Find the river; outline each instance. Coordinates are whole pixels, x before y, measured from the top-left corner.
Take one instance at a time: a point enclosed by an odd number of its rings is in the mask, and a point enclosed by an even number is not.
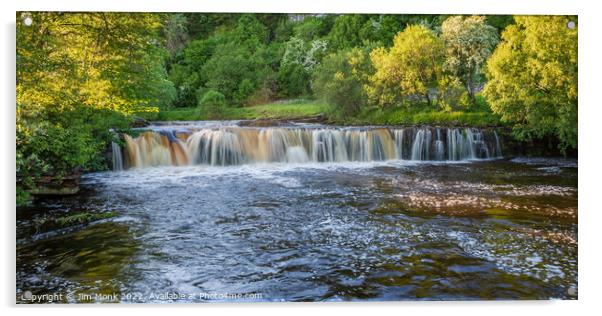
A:
[[[413,132],[406,145],[387,149],[386,136],[399,145],[393,131],[369,138],[371,159],[351,159],[353,152],[349,147],[342,160],[334,138],[332,160],[325,154],[316,154],[316,144],[304,143],[303,135],[295,146],[307,149],[307,153],[275,151],[259,160],[230,138],[227,146],[235,146],[239,157],[212,144],[217,156],[191,159],[190,144],[195,131],[183,139],[174,132],[164,146],[179,142],[183,153],[172,150],[170,160],[152,151],[153,159],[122,157],[126,170],[84,174],[80,194],[71,197],[39,199],[17,212],[17,302],[25,302],[23,294],[63,293],[60,302],[161,302],[398,300],[577,299],[577,160],[548,158],[502,158],[497,137],[463,132],[478,150],[452,149],[473,156],[454,158],[449,141],[454,131]],[[46,216],[62,216],[80,212],[117,214],[82,226],[39,232],[35,225]],[[431,152],[421,156],[412,155],[418,137],[432,136],[428,142],[421,140]],[[342,138],[348,147],[352,138]],[[329,143],[320,137],[319,144]]]

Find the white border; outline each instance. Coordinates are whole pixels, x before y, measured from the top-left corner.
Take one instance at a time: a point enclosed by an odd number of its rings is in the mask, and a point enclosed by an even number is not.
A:
[[[67,307],[40,307],[26,308],[14,305],[15,285],[14,147],[15,55],[15,11],[28,10],[73,11],[142,11],[165,12],[233,12],[348,13],[511,14],[564,14],[579,15],[579,138],[580,142],[579,177],[579,301],[510,302],[389,302],[367,303],[321,303],[309,304],[287,303],[208,305],[168,305],[178,313],[220,313],[227,312],[256,315],[277,314],[339,313],[358,315],[366,313],[420,315],[427,314],[446,315],[490,315],[535,314],[566,315],[593,310],[598,300],[601,263],[599,226],[602,210],[596,198],[599,194],[600,165],[598,157],[602,157],[599,126],[602,119],[602,103],[599,91],[599,78],[602,73],[599,60],[602,52],[599,39],[602,32],[600,21],[602,16],[596,1],[576,0],[377,0],[352,1],[348,0],[257,1],[149,0],[141,1],[109,0],[87,1],[77,0],[59,1],[7,0],[2,3],[2,69],[4,74],[0,75],[3,100],[1,132],[2,166],[2,221],[3,229],[1,234],[4,257],[0,260],[1,272],[4,276],[0,289],[0,299],[5,312],[17,312],[29,315],[52,312],[63,315],[79,315],[83,312],[87,314],[102,315],[115,312],[165,314],[165,306],[150,305],[122,306],[99,306],[95,308],[80,305]]]

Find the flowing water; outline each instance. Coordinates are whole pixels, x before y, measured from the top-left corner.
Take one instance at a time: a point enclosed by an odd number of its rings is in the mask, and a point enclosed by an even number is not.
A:
[[[535,158],[495,159],[500,153],[500,140],[494,132],[471,129],[338,129],[315,126],[269,129],[196,126],[188,127],[159,127],[126,140],[128,145],[120,154],[124,171],[85,174],[80,194],[70,197],[38,200],[31,206],[17,211],[17,302],[27,290],[34,294],[63,293],[62,302],[158,302],[351,300],[466,299],[577,299],[577,162],[572,160]],[[115,212],[115,217],[98,220],[87,225],[43,231],[39,224],[45,216],[61,216],[83,212],[98,214]]]
[[[211,125],[201,124],[173,126],[156,126],[143,131],[136,137],[124,135],[126,147],[123,153],[113,146],[114,171],[123,169],[123,159],[129,168],[140,168],[156,166],[213,165],[222,166],[273,162],[296,163],[321,162],[364,162],[390,160],[444,160],[457,161],[471,159],[486,159],[503,157],[498,135],[494,129],[484,130],[469,128],[434,128],[430,127],[410,128],[348,128],[292,124],[284,127],[252,128],[239,126],[235,123]]]

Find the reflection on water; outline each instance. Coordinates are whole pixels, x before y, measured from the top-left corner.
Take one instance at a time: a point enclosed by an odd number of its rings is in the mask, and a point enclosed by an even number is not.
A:
[[[44,200],[17,213],[17,302],[26,290],[36,294],[59,292],[72,295],[64,301],[96,301],[77,296],[82,293],[119,293],[119,302],[162,302],[166,297],[159,294],[220,293],[262,293],[251,300],[268,301],[455,299],[575,299],[577,286],[577,170],[575,161],[520,159],[513,161],[491,161],[464,163],[424,163],[394,162],[331,164],[275,164],[220,167],[167,167],[89,174],[84,180],[82,194],[76,197]],[[68,230],[31,236],[32,228],[45,210],[51,214],[64,214],[82,210],[93,212],[116,211],[119,215],[114,219],[94,223],[78,230]],[[168,301],[240,301],[244,299],[185,297],[167,296]]]

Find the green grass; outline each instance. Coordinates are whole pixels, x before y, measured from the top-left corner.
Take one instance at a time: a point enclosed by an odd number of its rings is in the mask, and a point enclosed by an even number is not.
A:
[[[477,110],[473,112],[454,111],[450,112],[442,111],[435,108],[428,109],[412,110],[404,108],[395,108],[382,110],[377,108],[367,109],[360,113],[354,116],[349,116],[333,115],[330,119],[332,122],[340,125],[397,125],[401,126],[414,125],[432,125],[455,126],[472,126],[477,127],[494,126],[498,126],[502,125],[498,116],[488,111]]]
[[[220,119],[224,120],[267,119],[296,119],[326,115],[328,123],[340,125],[434,125],[457,126],[471,126],[478,127],[502,125],[498,116],[490,112],[487,105],[480,102],[469,111],[454,111],[450,112],[442,111],[435,106],[418,105],[413,108],[399,107],[382,110],[378,108],[367,108],[359,114],[353,116],[347,115],[341,115],[334,112],[332,106],[318,101],[296,100],[285,102],[278,102],[262,105],[246,107],[230,107],[226,108]],[[183,121],[206,120],[210,119],[198,108],[183,108],[181,109],[168,110],[144,116],[147,120],[156,121]]]
[[[301,100],[284,103],[273,103],[262,105],[246,107],[230,107],[226,108],[220,119],[225,120],[250,119],[285,119],[311,117],[330,112],[330,106],[324,103],[315,101],[303,101]],[[184,108],[180,109],[161,111],[157,113],[142,115],[145,118],[152,121],[183,121],[206,120],[209,118],[198,108]]]
[[[340,123],[355,125],[435,125],[458,126],[495,126],[500,125],[499,118],[493,114],[488,112],[457,112],[434,111],[413,113],[403,109],[384,110],[376,110],[344,120]]]

